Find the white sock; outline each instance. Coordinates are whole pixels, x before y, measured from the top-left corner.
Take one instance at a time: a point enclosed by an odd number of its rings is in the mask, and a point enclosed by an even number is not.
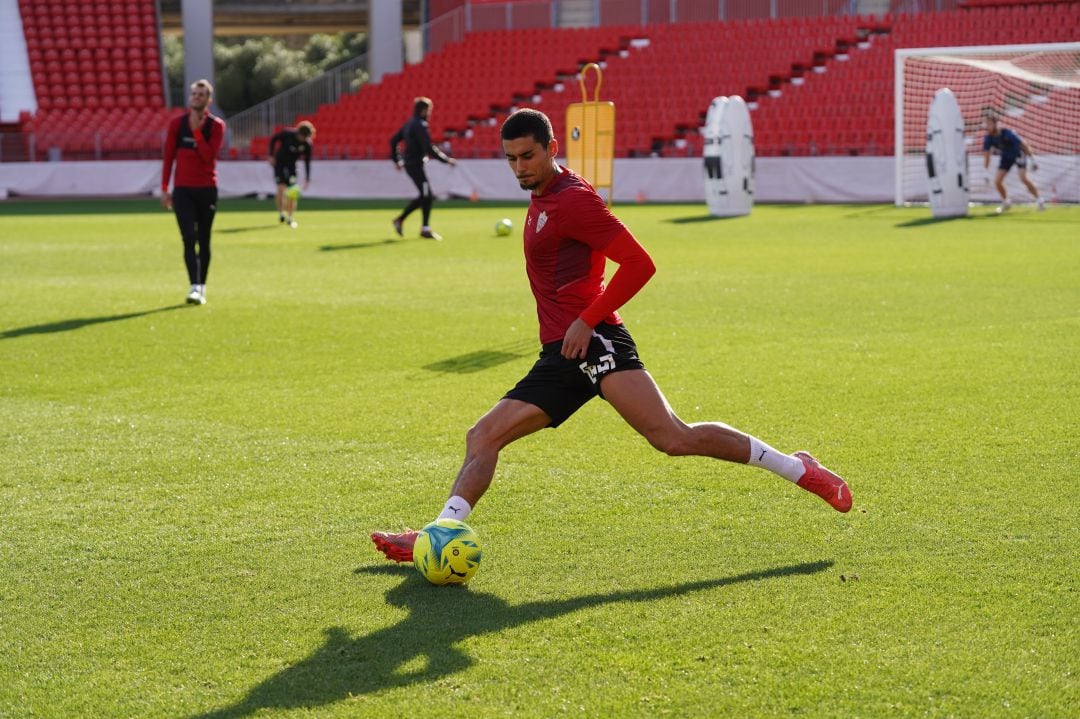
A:
[[[472,509],[471,505],[465,500],[459,496],[454,495],[448,500],[437,519],[449,518],[464,521],[469,515]]]
[[[805,472],[805,468],[801,460],[793,456],[782,453],[754,437],[750,436],[751,451],[748,464],[762,467],[794,483],[798,481]]]

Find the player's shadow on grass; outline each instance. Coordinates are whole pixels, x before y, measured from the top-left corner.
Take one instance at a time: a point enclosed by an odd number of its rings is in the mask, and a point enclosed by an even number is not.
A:
[[[923,227],[923,226],[956,221],[967,221],[991,219],[1001,217],[996,213],[983,213],[979,214],[969,214],[964,216],[950,217],[922,217],[901,222],[896,224],[895,227],[900,228]]]
[[[249,226],[229,228],[214,228],[214,232],[220,234],[230,234],[243,233],[255,231],[266,231],[278,227],[281,223],[275,222],[257,226]]]
[[[346,250],[372,249],[379,247],[402,244],[410,242],[432,242],[425,238],[397,238],[395,237],[378,240],[337,245],[323,245],[318,250],[322,252],[328,252]]]
[[[87,326],[136,318],[158,313],[185,308],[190,305],[178,304],[154,309],[108,316],[78,318],[11,329],[0,332],[0,339],[6,339],[28,335],[57,333],[80,329]]]
[[[674,224],[688,224],[739,219],[745,217],[745,215],[731,216],[715,216],[710,214],[685,217],[673,218],[664,221]]]
[[[824,560],[659,588],[623,591],[512,605],[493,595],[456,587],[436,588],[429,585],[409,566],[384,565],[356,570],[358,574],[391,574],[404,579],[386,593],[387,603],[408,610],[408,616],[393,626],[356,638],[339,626],[326,629],[324,643],[309,656],[278,672],[250,690],[246,696],[232,705],[192,719],[236,719],[254,714],[261,709],[314,708],[357,696],[420,683],[430,683],[469,668],[475,661],[457,645],[473,637],[506,631],[525,624],[560,617],[576,611],[618,603],[657,601],[696,592],[751,582],[821,573],[834,564]]]
[[[425,365],[423,369],[434,372],[464,374],[476,372],[524,357],[528,356],[535,347],[534,342],[527,340],[521,340],[502,347],[477,351],[449,358]]]

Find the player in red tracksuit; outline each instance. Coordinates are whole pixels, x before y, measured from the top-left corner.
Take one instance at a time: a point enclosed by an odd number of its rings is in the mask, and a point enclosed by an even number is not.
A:
[[[788,455],[725,424],[712,422],[686,424],[677,416],[644,366],[617,310],[644,286],[656,270],[650,256],[586,181],[554,160],[558,149],[548,117],[536,110],[522,109],[509,116],[501,130],[503,151],[521,187],[533,193],[524,228],[525,267],[537,305],[542,352],[530,372],[466,433],[466,457],[439,518],[465,519],[490,485],[502,447],[546,427],[557,427],[594,396],[602,397],[653,446],[671,456],[704,456],[763,467],[821,497],[839,512],[849,511],[853,497],[845,482],[804,451]],[[411,561],[416,531],[372,533],[377,548],[393,561]],[[606,288],[603,281],[607,258],[620,265]]]
[[[185,262],[191,286],[186,303],[202,305],[206,303],[206,282],[211,256],[211,231],[218,199],[216,161],[224,138],[225,122],[209,112],[213,89],[207,80],[199,80],[191,85],[188,112],[172,119],[169,124],[165,143],[161,184],[163,207],[174,210],[183,241]],[[173,193],[169,192],[169,179],[173,179]]]

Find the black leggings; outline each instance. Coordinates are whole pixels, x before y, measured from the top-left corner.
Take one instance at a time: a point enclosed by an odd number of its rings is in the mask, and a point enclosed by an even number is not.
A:
[[[211,230],[216,210],[218,191],[216,187],[175,187],[173,194],[173,206],[184,245],[184,259],[191,284],[205,284],[211,259]]]
[[[431,211],[434,199],[423,165],[415,166],[406,165],[405,170],[419,190],[419,195],[408,204],[399,216],[402,221],[417,208],[421,208],[422,212],[423,226],[429,225]]]

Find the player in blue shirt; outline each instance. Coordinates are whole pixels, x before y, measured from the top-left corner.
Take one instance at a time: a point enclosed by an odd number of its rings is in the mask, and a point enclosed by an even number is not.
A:
[[[1017,167],[1019,178],[1034,197],[1039,211],[1044,210],[1044,204],[1034,183],[1027,176],[1027,161],[1030,157],[1032,171],[1038,170],[1031,148],[1015,132],[999,126],[996,116],[988,115],[985,120],[986,134],[983,141],[984,161],[984,168],[989,169],[992,150],[996,149],[1000,155],[999,166],[994,179],[994,184],[1002,199],[1002,205],[996,210],[1000,213],[1007,211],[1011,206],[1004,183],[1005,176],[1013,166]]]

